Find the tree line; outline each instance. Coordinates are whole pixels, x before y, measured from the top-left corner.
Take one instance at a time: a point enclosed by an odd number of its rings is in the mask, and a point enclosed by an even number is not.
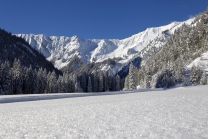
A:
[[[96,92],[115,91],[119,91],[123,88],[123,83],[119,76],[112,77],[106,72],[101,71],[97,71],[91,74],[83,73],[79,76],[74,73],[66,73],[58,75],[53,71],[48,73],[46,69],[40,68],[37,70],[32,68],[32,66],[26,67],[27,66],[22,66],[20,60],[15,59],[11,67],[8,61],[1,63],[0,68],[0,95],[27,94],[50,93],[59,93],[82,92]]]

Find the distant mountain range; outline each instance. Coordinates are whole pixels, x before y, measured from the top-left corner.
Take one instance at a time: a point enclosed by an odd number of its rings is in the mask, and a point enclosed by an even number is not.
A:
[[[173,35],[175,30],[180,27],[184,24],[190,24],[194,20],[193,18],[183,22],[173,22],[165,26],[148,28],[144,31],[134,35],[128,38],[120,40],[116,39],[86,39],[80,38],[76,36],[71,37],[59,36],[61,37],[53,36],[47,36],[42,34],[38,35],[30,34],[16,34],[17,36],[22,38],[26,40],[33,48],[37,50],[44,55],[47,59],[53,63],[56,68],[61,69],[65,67],[72,62],[75,58],[78,59],[81,64],[99,63],[109,59],[113,59],[116,63],[114,67],[109,67],[105,65],[101,64],[99,65],[101,70],[111,70],[114,74],[124,65],[130,61],[137,56],[143,57],[147,51],[153,47],[157,48],[161,48],[169,39]]]

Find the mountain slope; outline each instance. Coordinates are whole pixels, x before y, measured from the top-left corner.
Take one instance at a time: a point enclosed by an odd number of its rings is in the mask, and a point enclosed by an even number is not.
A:
[[[141,68],[138,73],[138,80],[137,84],[141,87],[147,87],[145,86],[153,87],[166,88],[171,87],[179,83],[185,86],[187,85],[206,84],[206,73],[202,70],[206,70],[207,67],[206,62],[208,47],[208,10],[197,16],[191,25],[187,25],[185,24],[178,28],[175,32],[165,44],[158,53],[154,53],[148,57],[145,63]],[[193,65],[198,66],[197,68],[193,67],[193,69],[191,68]]]
[[[50,61],[58,68],[60,69],[66,66],[76,57],[84,64],[95,62],[101,62],[105,60],[110,59],[119,58],[119,61],[115,61],[118,63],[122,63],[115,69],[118,70],[122,64],[130,60],[140,52],[147,46],[151,47],[155,46],[158,47],[162,47],[164,44],[174,32],[178,28],[184,23],[189,24],[194,20],[192,19],[182,22],[174,22],[168,25],[159,27],[149,28],[144,31],[134,35],[128,38],[120,40],[116,39],[91,39],[93,40],[87,39],[82,39],[76,36],[71,37],[67,37],[61,36],[62,37],[50,36],[41,35],[27,34],[17,34],[17,36],[24,38],[31,46],[40,52]],[[168,36],[164,36],[164,33],[168,34]]]
[[[32,68],[38,69],[41,68],[45,69],[44,68],[48,71],[53,71],[53,70],[57,73],[61,73],[59,70],[54,67],[52,63],[46,60],[45,57],[28,44],[25,40],[9,33],[2,29],[0,29],[0,62],[3,63],[6,61],[7,61],[12,65],[15,59],[19,59],[22,65],[28,67],[29,67],[31,64]]]

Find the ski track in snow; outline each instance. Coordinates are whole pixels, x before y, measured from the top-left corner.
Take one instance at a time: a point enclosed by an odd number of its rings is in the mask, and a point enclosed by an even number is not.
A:
[[[182,138],[187,139],[208,138],[208,86],[199,86],[193,87],[171,89],[163,91],[159,91],[143,92],[111,95],[78,97],[58,99],[8,103],[0,104],[0,124],[0,139],[5,139],[26,138],[30,139],[35,138],[45,138],[49,139],[56,138],[64,139],[75,138],[84,138],[88,139],[101,138],[105,139],[108,138],[127,138],[131,139],[146,138]]]

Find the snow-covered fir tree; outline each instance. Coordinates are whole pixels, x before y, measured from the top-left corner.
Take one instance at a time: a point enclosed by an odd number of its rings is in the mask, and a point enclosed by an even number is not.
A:
[[[190,72],[190,82],[193,84],[197,84],[197,80],[198,76],[197,78],[197,72],[196,67],[197,66],[193,65]]]
[[[104,90],[104,81],[103,72],[100,72],[99,75],[99,92],[103,92]]]
[[[125,79],[124,88],[124,90],[128,90],[129,88],[129,77],[128,75]]]
[[[200,80],[200,84],[202,85],[206,85],[207,83],[207,76],[205,71],[204,70]]]
[[[12,78],[10,68],[8,60],[7,62],[0,64],[0,94],[5,95],[7,95],[12,94]]]
[[[128,77],[129,85],[129,89],[131,90],[135,90],[137,85],[136,84],[136,74],[137,70],[135,66],[134,67],[133,63],[130,64],[129,73],[129,79]]]
[[[22,94],[22,68],[19,60],[15,59],[13,64],[12,71],[12,83],[13,93],[16,94]]]
[[[41,67],[38,71],[38,72],[37,76],[39,81],[38,82],[38,93],[45,93],[45,91],[47,83],[47,76],[46,69],[43,70]]]
[[[116,91],[120,91],[120,79],[119,75],[116,75]]]
[[[57,81],[57,92],[59,93],[63,93],[64,92],[63,89],[64,88],[63,84],[62,80],[63,82],[63,77],[61,76],[60,75]]]
[[[78,79],[75,83],[75,92],[83,92],[83,89],[81,88],[80,81]]]
[[[98,92],[99,86],[99,82],[98,84],[99,80],[97,71],[96,70],[93,74],[93,92]]]
[[[48,80],[48,84],[49,92],[47,93],[57,93],[57,86],[56,81],[57,81],[55,72],[53,71],[50,75]]]
[[[151,88],[151,81],[152,79],[150,71],[148,69],[148,71],[145,76],[146,84],[145,88]]]
[[[190,72],[190,82],[195,85],[200,84],[200,80],[203,73],[203,71],[199,68],[194,65],[193,65]]]

